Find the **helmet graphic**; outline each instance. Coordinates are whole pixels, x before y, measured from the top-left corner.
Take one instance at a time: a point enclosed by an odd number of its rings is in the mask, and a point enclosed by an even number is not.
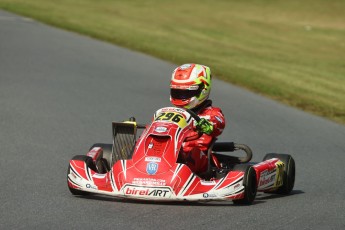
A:
[[[197,64],[185,64],[178,67],[173,71],[170,86],[171,91],[170,94],[170,100],[172,104],[178,107],[182,107],[188,109],[192,109],[196,107],[206,100],[209,96],[211,89],[211,72],[209,67],[203,65]]]

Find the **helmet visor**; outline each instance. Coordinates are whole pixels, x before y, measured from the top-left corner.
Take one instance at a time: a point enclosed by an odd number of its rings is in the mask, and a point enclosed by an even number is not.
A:
[[[193,97],[198,97],[200,94],[203,88],[203,84],[200,84],[198,88],[196,89],[190,90],[192,89],[177,89],[171,88],[171,90],[170,94],[172,98],[177,99],[189,99]]]

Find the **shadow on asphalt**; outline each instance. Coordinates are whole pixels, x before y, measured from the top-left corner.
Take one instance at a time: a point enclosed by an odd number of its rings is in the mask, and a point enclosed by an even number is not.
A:
[[[137,200],[133,200],[121,198],[111,197],[99,195],[76,196],[76,198],[89,199],[108,202],[117,202],[131,204],[142,204],[161,205],[168,206],[166,205],[179,206],[186,206],[184,205],[193,206],[247,206],[258,205],[264,203],[268,200],[280,198],[281,199],[288,196],[293,196],[297,195],[304,194],[304,192],[300,190],[293,190],[289,195],[285,195],[266,193],[258,193],[252,205],[236,205],[231,201],[207,201],[203,202],[201,201],[197,202],[185,201],[155,201]]]
[[[293,190],[290,194],[286,195],[277,194],[271,193],[261,193],[257,194],[255,201],[256,200],[260,200],[258,201],[262,200],[260,201],[275,199],[279,198],[282,199],[282,198],[292,196],[304,194],[305,192],[301,190]]]

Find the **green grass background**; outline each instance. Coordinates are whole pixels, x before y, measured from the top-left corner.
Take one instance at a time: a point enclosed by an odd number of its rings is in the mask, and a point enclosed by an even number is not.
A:
[[[186,0],[30,0],[0,0],[0,8],[31,17],[49,24],[71,30],[149,54],[179,64],[193,62],[209,65],[213,73],[217,77],[288,104],[333,120],[345,124],[345,0]],[[167,73],[165,77],[169,79],[171,73]]]

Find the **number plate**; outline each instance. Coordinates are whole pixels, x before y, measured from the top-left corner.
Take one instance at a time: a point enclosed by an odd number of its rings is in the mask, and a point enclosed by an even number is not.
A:
[[[186,126],[187,124],[186,120],[183,115],[179,114],[181,113],[173,112],[161,112],[163,113],[159,113],[157,117],[156,116],[155,121],[161,121],[177,123],[180,128],[182,128]]]

